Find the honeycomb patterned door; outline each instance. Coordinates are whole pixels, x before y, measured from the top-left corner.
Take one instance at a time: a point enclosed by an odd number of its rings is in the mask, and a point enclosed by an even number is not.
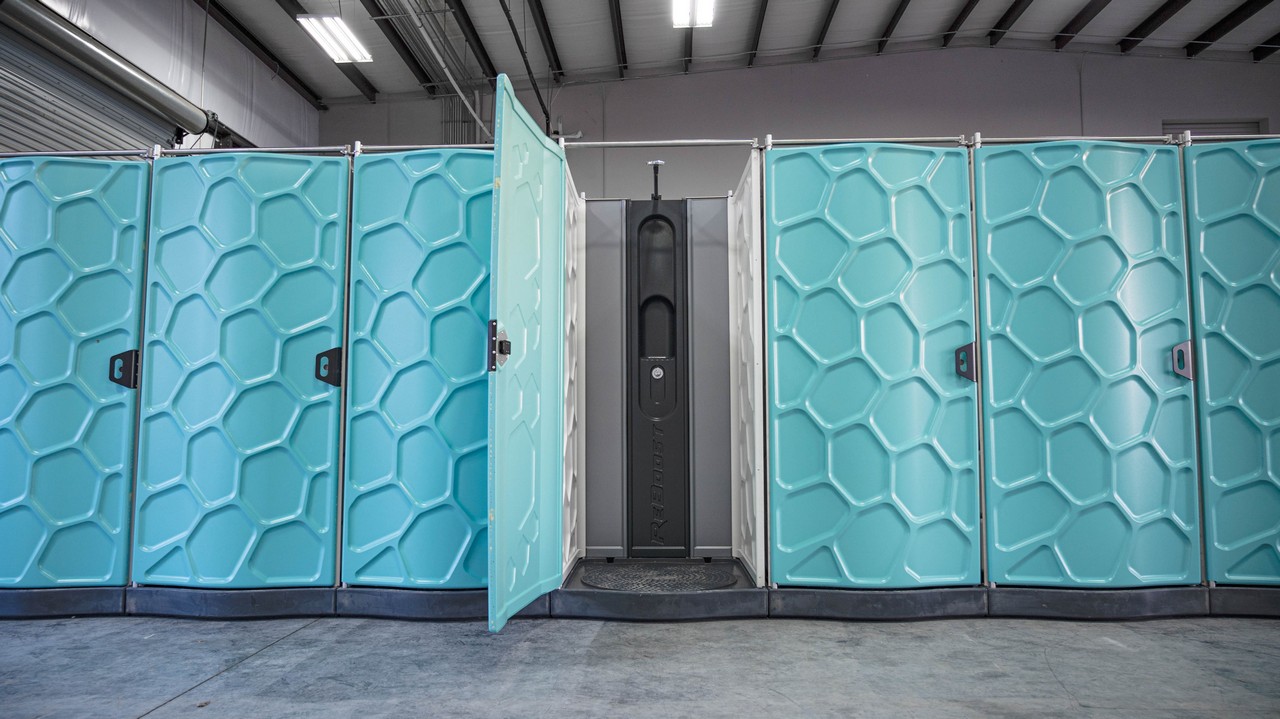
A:
[[[154,169],[141,384],[142,400],[132,577],[139,584],[232,588],[333,585],[336,572],[337,456],[339,389],[317,378],[318,355],[341,344],[349,171],[348,159],[248,153],[159,158]]]
[[[562,579],[562,512],[564,427],[564,323],[565,161],[563,150],[543,134],[539,126],[519,104],[505,75],[499,76],[496,96],[491,306],[498,330],[510,340],[511,355],[490,375],[489,456],[489,630],[498,632],[509,618],[539,596],[558,587]]]
[[[984,386],[984,408],[990,581],[1014,585],[1104,587],[1199,583],[1201,577],[1192,382],[1174,373],[1172,350],[1190,338],[1184,249],[1185,233],[1177,148],[1097,142],[1055,142],[979,149],[975,154]]]
[[[487,580],[487,415],[486,333],[489,314],[489,262],[492,220],[493,152],[472,150],[446,150],[357,156],[353,189],[352,266],[344,511],[342,581],[352,584],[437,588],[482,588]]]
[[[1200,379],[1201,439],[1208,579],[1225,584],[1280,584],[1280,140],[1197,145],[1185,149]]]
[[[767,359],[772,580],[779,585],[902,588],[980,583],[976,385],[955,372],[954,351],[975,340],[967,152],[881,143],[770,150],[766,155]]]
[[[115,162],[62,158],[0,159],[0,589],[125,584],[129,528],[128,511],[135,419],[135,391],[110,382],[108,368],[111,357],[137,348],[141,290],[140,269],[149,170],[144,162]]]

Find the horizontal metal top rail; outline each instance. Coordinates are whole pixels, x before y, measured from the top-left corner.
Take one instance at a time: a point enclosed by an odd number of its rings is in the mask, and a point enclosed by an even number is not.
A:
[[[350,146],[336,146],[302,147],[270,148],[255,147],[251,148],[185,148],[171,149],[159,148],[156,156],[194,155],[232,153],[262,153],[291,154],[349,154],[351,150]]]
[[[370,145],[360,144],[355,147],[360,153],[375,152],[396,152],[420,150],[453,149],[493,149],[494,145],[490,143],[475,143],[471,144],[438,144],[416,145]]]
[[[1033,137],[985,137],[978,134],[977,138],[981,144],[1019,144],[1049,142],[1096,141],[1178,144],[1177,136],[1171,135],[1137,136],[1055,136]]]
[[[74,151],[29,151],[0,153],[0,158],[43,157],[134,157],[145,158],[149,156],[151,151],[146,149],[123,149],[119,150],[96,150]]]
[[[724,146],[757,146],[757,139],[705,139],[671,140],[627,141],[600,141],[564,142],[565,149],[618,148],[675,147]]]
[[[1251,135],[1247,134],[1235,135],[1198,135],[1191,133],[1188,138],[1194,142],[1202,141],[1205,142],[1228,141],[1255,140],[1276,139],[1280,139],[1280,134],[1255,134]]]
[[[950,144],[965,145],[969,141],[962,135],[956,136],[918,137],[872,138],[825,138],[803,139],[779,139],[773,138],[768,142],[773,146],[793,146],[845,144],[886,143],[919,144]]]

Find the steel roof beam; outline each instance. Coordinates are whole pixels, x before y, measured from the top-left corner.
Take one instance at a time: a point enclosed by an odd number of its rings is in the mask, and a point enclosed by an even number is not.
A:
[[[911,0],[900,0],[889,22],[885,28],[878,43],[877,50],[877,54],[883,54],[894,32],[909,4]]]
[[[1054,40],[1056,49],[1061,50],[1067,46],[1097,15],[1110,4],[1111,0],[1092,0],[1076,14],[1057,35]]]
[[[996,46],[1010,30],[1020,17],[1032,4],[1033,0],[1014,0],[989,34],[990,46]]]
[[[1199,36],[1185,46],[1187,57],[1191,58],[1195,57],[1238,27],[1259,11],[1271,4],[1272,0],[1249,0],[1237,7]]]
[[[823,22],[813,46],[812,57],[815,61],[820,53],[832,23],[833,18],[839,5],[840,0],[830,0]]]
[[[1146,18],[1135,28],[1126,35],[1118,44],[1123,53],[1128,53],[1140,44],[1156,30],[1189,4],[1191,0],[1168,0]]]

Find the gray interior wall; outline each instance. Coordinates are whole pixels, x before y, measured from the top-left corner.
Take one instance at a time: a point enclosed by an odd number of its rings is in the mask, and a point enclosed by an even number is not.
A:
[[[586,552],[589,557],[625,556],[625,447],[625,391],[623,371],[624,324],[624,274],[625,202],[617,200],[588,200],[586,207],[585,310],[586,363],[585,370],[585,415],[589,420],[584,432],[586,450],[585,503]]]
[[[689,199],[687,206],[689,237],[689,333],[691,386],[690,401],[693,556],[732,556],[731,511],[730,382],[728,256],[728,204],[725,198]]]
[[[982,48],[952,48],[840,60],[562,87],[547,93],[553,116],[567,134],[583,131],[585,140],[609,140],[720,137],[774,137],[956,135],[979,131],[988,136],[1159,134],[1162,120],[1264,118],[1272,131],[1280,130],[1280,56],[1258,63]],[[650,177],[644,161],[664,158],[663,194],[670,197],[718,195],[732,190],[747,160],[746,149],[666,149],[658,150],[569,150],[569,161],[578,187],[590,197],[648,197]],[[340,106],[322,115],[321,143],[347,142],[380,133],[379,142],[430,142],[439,137],[439,121],[425,119],[430,102]],[[538,108],[532,94],[520,96],[527,108]]]

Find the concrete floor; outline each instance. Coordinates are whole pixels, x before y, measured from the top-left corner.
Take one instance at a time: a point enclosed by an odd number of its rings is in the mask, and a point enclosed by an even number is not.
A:
[[[231,622],[120,617],[0,622],[0,715],[8,719],[31,717],[261,717],[552,716],[823,716],[1280,716],[1280,621],[1212,618],[1123,623],[1091,623],[994,619],[875,624],[790,620],[647,624],[560,620],[516,620],[495,637],[480,623],[426,623],[338,618]]]

